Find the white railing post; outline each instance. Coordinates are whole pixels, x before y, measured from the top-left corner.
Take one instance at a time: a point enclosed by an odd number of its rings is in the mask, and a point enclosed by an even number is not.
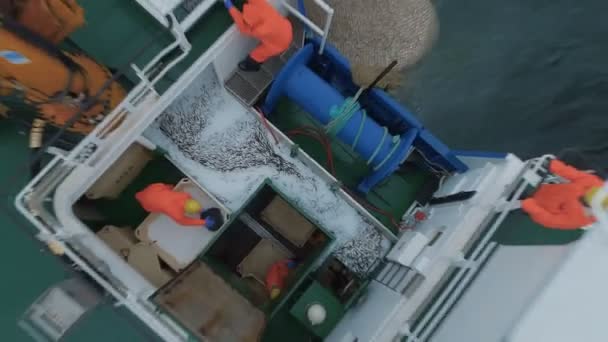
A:
[[[332,8],[323,1],[321,0],[315,0],[315,3],[324,10],[327,14],[325,25],[323,30],[322,41],[319,50],[319,55],[323,54],[328,37],[330,28],[333,20],[334,13],[334,9]]]
[[[292,6],[284,0],[282,2],[285,7],[290,13],[301,21],[307,26],[320,36],[323,36],[324,32],[324,31],[308,18],[305,16],[298,10]]]
[[[311,29],[318,35],[322,38],[321,44],[319,50],[319,54],[322,54],[324,51],[329,33],[330,28],[333,20],[334,13],[334,9],[322,0],[314,0],[317,5],[327,14],[325,24],[323,30],[313,22],[290,4],[285,0],[280,1],[290,13]]]

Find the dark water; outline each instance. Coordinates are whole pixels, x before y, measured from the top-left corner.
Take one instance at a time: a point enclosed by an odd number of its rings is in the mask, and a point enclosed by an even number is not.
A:
[[[547,153],[566,155],[565,160],[604,171],[608,168],[608,29],[608,0],[458,0],[442,0],[437,5],[441,26],[440,36],[430,54],[412,70],[407,73],[405,84],[399,95],[422,119],[428,127],[453,148],[512,152],[525,158]]]

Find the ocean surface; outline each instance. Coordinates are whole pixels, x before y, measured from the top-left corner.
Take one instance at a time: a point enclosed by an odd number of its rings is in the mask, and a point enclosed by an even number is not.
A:
[[[608,2],[603,0],[462,0],[458,1],[438,0],[436,4],[440,21],[440,35],[431,52],[413,68],[405,73],[403,87],[397,91],[398,96],[436,134],[452,148],[512,152],[524,158],[550,153],[581,167],[593,168],[605,174],[608,169],[608,23]]]

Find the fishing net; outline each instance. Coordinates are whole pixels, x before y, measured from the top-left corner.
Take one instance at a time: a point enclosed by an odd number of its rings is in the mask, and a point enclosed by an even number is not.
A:
[[[416,63],[430,50],[438,34],[439,26],[436,12],[430,0],[380,0],[376,1],[362,0],[334,0],[327,3],[335,9],[333,24],[330,30],[329,39],[350,61],[355,82],[360,85],[367,85],[385,68],[394,60],[398,60],[398,65],[380,82],[379,86],[390,89],[398,87],[404,70]],[[326,15],[312,0],[305,0],[307,14],[319,27],[323,27]]]
[[[284,144],[275,145],[262,124],[236,100],[224,90],[214,76],[201,76],[176,100],[146,133],[147,137],[167,152],[170,157],[179,162],[186,172],[232,210],[240,209],[265,179],[270,179],[275,187],[290,199],[293,203],[336,237],[336,257],[349,268],[358,274],[366,274],[374,263],[383,256],[382,244],[387,240],[349,204],[332,190],[329,184],[297,159],[290,156],[290,148]]]
[[[356,273],[363,276],[367,275],[383,253],[385,249],[383,245],[383,238],[377,230],[370,225],[367,225],[355,238],[338,247],[334,252],[334,256],[344,264],[351,270]]]
[[[222,95],[223,91],[216,80],[208,83],[200,82],[193,87],[198,87],[197,95],[189,96],[182,96],[178,102],[168,108],[165,114],[160,117],[160,128],[179,148],[185,155],[202,165],[221,172],[227,172],[264,166],[271,166],[279,172],[302,177],[294,165],[277,154],[268,139],[266,129],[250,116],[239,118],[226,115],[217,112],[217,108],[221,107],[226,98]],[[215,124],[211,125],[211,118]]]

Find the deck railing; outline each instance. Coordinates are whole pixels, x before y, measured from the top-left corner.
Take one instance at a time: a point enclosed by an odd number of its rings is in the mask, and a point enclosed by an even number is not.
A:
[[[173,14],[165,18],[171,21],[170,30],[176,40],[161,51],[142,68],[132,65],[141,80],[129,93],[126,98],[71,151],[56,151],[55,156],[38,175],[25,186],[15,199],[15,204],[18,211],[32,223],[37,230],[37,238],[44,242],[55,242],[62,250],[64,255],[90,276],[117,300],[119,304],[127,306],[141,319],[148,322],[156,333],[169,340],[178,340],[185,339],[183,329],[175,325],[173,321],[156,312],[154,307],[134,293],[125,288],[121,280],[115,278],[104,266],[103,261],[81,255],[86,249],[79,245],[80,236],[74,234],[63,225],[70,225],[71,207],[74,201],[95,178],[109,167],[117,156],[121,155],[133,141],[139,141],[142,132],[192,81],[199,73],[194,72],[183,75],[161,95],[156,91],[155,86],[166,74],[189,53],[191,47],[185,36],[184,31]],[[218,50],[224,49],[230,42],[233,35],[229,29],[190,67],[199,71],[209,66]],[[72,184],[69,189],[58,194],[58,186],[64,185],[67,178],[72,177],[75,171],[79,171],[76,184]],[[163,63],[164,58],[177,48],[181,48],[181,53],[168,64]]]
[[[136,2],[165,27],[169,27],[170,22],[168,21],[167,16],[172,14],[178,7],[185,2],[182,0],[135,0]],[[188,15],[181,21],[180,25],[184,32],[187,32],[214,4],[218,2],[218,0],[203,0],[194,6]]]
[[[297,9],[292,6],[287,0],[281,0],[281,2],[285,8],[289,11],[289,13],[298,19],[315,33],[321,37],[321,42],[318,54],[323,54],[326,44],[329,33],[330,28],[333,20],[334,13],[334,9],[322,0],[314,0],[315,4],[321,8],[325,12],[326,16],[325,22],[323,28],[321,28]]]
[[[408,342],[418,342],[427,341],[473,279],[479,268],[489,257],[497,246],[497,243],[490,241],[513,207],[510,203],[518,201],[520,197],[529,186],[537,186],[542,179],[542,174],[546,174],[545,165],[548,160],[555,157],[547,155],[529,161],[523,171],[520,182],[506,199],[508,204],[501,206],[500,211],[496,212],[496,218],[492,222],[491,226],[485,230],[479,241],[464,262],[465,267],[460,267],[441,292],[424,315],[415,323],[413,327],[408,324],[402,328],[402,337],[406,337]]]

